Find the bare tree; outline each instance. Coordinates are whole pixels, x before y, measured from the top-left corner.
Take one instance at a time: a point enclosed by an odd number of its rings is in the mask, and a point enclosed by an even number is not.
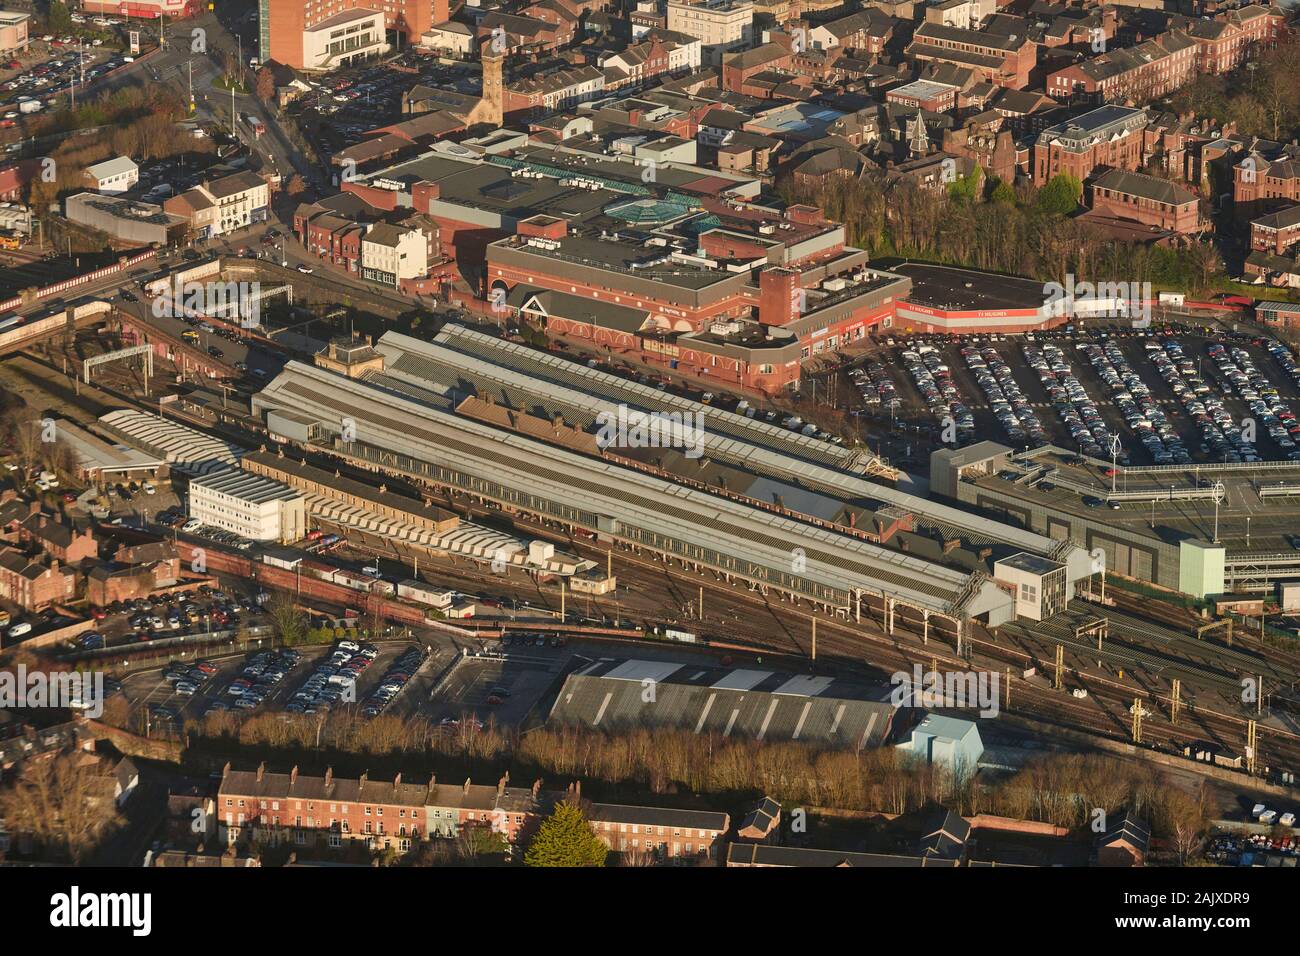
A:
[[[0,814],[11,832],[27,836],[45,853],[79,864],[92,852],[106,833],[121,821],[111,789],[104,786],[106,780],[92,764],[83,760],[75,753],[27,762],[11,788],[0,793]]]

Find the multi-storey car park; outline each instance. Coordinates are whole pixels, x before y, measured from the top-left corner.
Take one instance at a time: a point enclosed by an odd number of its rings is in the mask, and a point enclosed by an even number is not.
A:
[[[1110,458],[1085,458],[1053,444],[1022,453],[990,440],[961,449],[940,449],[930,456],[932,493],[994,519],[1055,538],[1074,540],[1098,555],[1107,572],[1198,597],[1238,590],[1269,590],[1300,573],[1300,540],[1294,532],[1300,525],[1300,463],[1288,461],[1136,466],[1112,471]]]

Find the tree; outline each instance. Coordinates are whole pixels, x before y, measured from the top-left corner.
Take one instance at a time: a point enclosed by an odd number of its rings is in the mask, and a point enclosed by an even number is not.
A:
[[[299,196],[306,188],[303,178],[298,174],[294,174],[290,179],[286,187],[288,195],[293,196]]]
[[[596,835],[579,807],[568,800],[557,805],[552,814],[541,824],[524,857],[526,865],[533,867],[569,867],[604,866],[609,849]]]
[[[1078,207],[1082,192],[1082,185],[1078,179],[1067,173],[1060,173],[1055,176],[1039,191],[1035,204],[1040,211],[1049,215],[1065,216],[1074,212]]]
[[[274,98],[276,89],[273,72],[267,67],[263,67],[256,73],[256,94],[261,101],[268,104]]]
[[[306,639],[308,631],[308,619],[297,607],[291,599],[280,597],[273,600],[267,608],[277,636],[286,647],[301,643]]]
[[[1014,188],[1006,182],[1001,179],[997,180],[990,193],[990,201],[994,203],[1002,203],[1013,206],[1016,204],[1016,194]]]
[[[1168,787],[1162,790],[1155,804],[1155,829],[1166,837],[1179,856],[1179,865],[1186,865],[1190,856],[1198,848],[1209,821],[1208,797],[1203,784],[1194,795],[1174,787]]]
[[[70,12],[66,4],[59,0],[50,0],[47,16],[47,23],[52,32],[62,34],[72,29],[73,25]]]
[[[473,865],[484,859],[499,861],[504,858],[509,849],[509,845],[504,835],[487,827],[479,826],[466,826],[461,828],[456,843],[456,852],[460,861]]]
[[[28,761],[14,785],[0,794],[0,814],[11,833],[27,835],[45,854],[79,864],[92,852],[100,840],[119,819],[115,801],[103,785],[104,780],[93,764],[81,761],[80,755],[63,755],[49,759]]]

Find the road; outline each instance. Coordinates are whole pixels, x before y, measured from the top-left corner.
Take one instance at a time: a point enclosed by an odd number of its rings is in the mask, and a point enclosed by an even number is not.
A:
[[[278,125],[272,112],[251,93],[230,92],[213,84],[222,77],[222,59],[227,56],[234,60],[240,56],[241,48],[235,34],[215,13],[207,12],[166,28],[167,46],[159,52],[120,71],[95,89],[110,90],[161,83],[172,86],[182,93],[193,92],[194,120],[212,122],[229,129],[264,160],[267,166],[288,178],[295,171],[309,178],[313,172],[312,166]],[[235,113],[255,114],[266,125],[267,133],[260,138],[254,138],[251,129],[241,120],[231,124],[232,106]],[[242,39],[243,65],[247,67],[248,58],[256,54],[256,38],[245,26]],[[202,31],[202,50],[195,52],[195,31]],[[251,91],[254,83],[254,71],[246,68],[246,82]]]

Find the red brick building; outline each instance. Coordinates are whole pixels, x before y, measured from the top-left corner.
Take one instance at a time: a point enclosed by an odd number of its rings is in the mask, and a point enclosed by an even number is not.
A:
[[[885,95],[886,102],[893,103],[906,107],[938,113],[946,112],[957,107],[958,86],[927,80],[918,80],[890,90]]]
[[[30,612],[40,610],[53,604],[72,600],[76,597],[77,575],[74,569],[64,566],[56,559],[51,559],[46,563],[27,555],[19,549],[0,545],[0,597],[17,605]]]
[[[729,814],[720,812],[590,803],[582,807],[596,834],[611,850],[625,854],[645,854],[658,861],[719,860],[720,848],[730,826]]]
[[[446,22],[449,18],[449,0],[386,0],[382,6],[368,0],[333,0],[329,5],[304,3],[300,0],[263,0],[263,9],[267,11],[266,22],[260,25],[262,32],[260,50],[262,60],[273,60],[284,65],[299,68],[303,67],[303,32],[341,14],[356,10],[383,10],[386,29],[404,34],[403,47],[412,45],[434,25]]]
[[[1143,161],[1143,133],[1149,120],[1145,111],[1119,106],[1104,106],[1044,130],[1035,143],[1033,161],[1033,181],[1041,187],[1058,174],[1067,173],[1083,182],[1100,166],[1131,170],[1140,168]]]
[[[1258,218],[1251,222],[1251,250],[1281,255],[1289,251],[1300,242],[1300,203]]]
[[[18,527],[19,538],[25,545],[38,547],[46,554],[66,564],[75,564],[85,559],[97,557],[98,543],[91,528],[88,524],[79,529],[61,515],[50,515],[43,511],[39,502],[32,501],[30,514]]]
[[[1250,152],[1239,160],[1233,168],[1234,182],[1233,196],[1235,211],[1241,217],[1254,217],[1300,201],[1300,156],[1287,149],[1271,158],[1258,151]]]
[[[457,837],[466,827],[481,827],[502,834],[509,843],[525,842],[560,794],[542,791],[540,780],[530,788],[508,787],[508,774],[496,786],[474,785],[469,779],[459,785],[404,782],[400,773],[391,780],[335,777],[331,769],[322,776],[300,775],[296,766],[288,773],[267,772],[264,763],[255,771],[235,771],[226,765],[216,800],[217,823],[220,839],[227,844],[254,842],[336,848],[355,840],[375,849],[411,850],[421,839]]]
[[[1146,102],[1163,97],[1191,81],[1197,72],[1199,47],[1196,42],[1181,30],[1173,30],[1131,48],[1110,49],[1082,63],[1074,64],[1049,74],[1046,81],[1046,92],[1053,97],[1064,101],[1085,97],[1100,103],[1120,101]]]
[[[1260,49],[1274,45],[1286,29],[1285,13],[1278,7],[1257,4],[1220,13],[1212,20],[1186,20],[1185,30],[1197,45],[1197,63],[1199,72],[1220,75],[1233,71],[1255,56]]]
[[[1204,224],[1200,215],[1198,198],[1187,189],[1169,181],[1143,174],[1111,168],[1095,177],[1090,184],[1091,201],[1090,208],[1097,213],[1135,221],[1179,234],[1188,235],[1200,232]]]
[[[906,58],[918,64],[947,63],[975,71],[981,78],[1010,89],[1023,89],[1030,83],[1030,74],[1037,62],[1037,44],[1025,36],[1007,36],[926,22],[917,27],[905,52]]]

